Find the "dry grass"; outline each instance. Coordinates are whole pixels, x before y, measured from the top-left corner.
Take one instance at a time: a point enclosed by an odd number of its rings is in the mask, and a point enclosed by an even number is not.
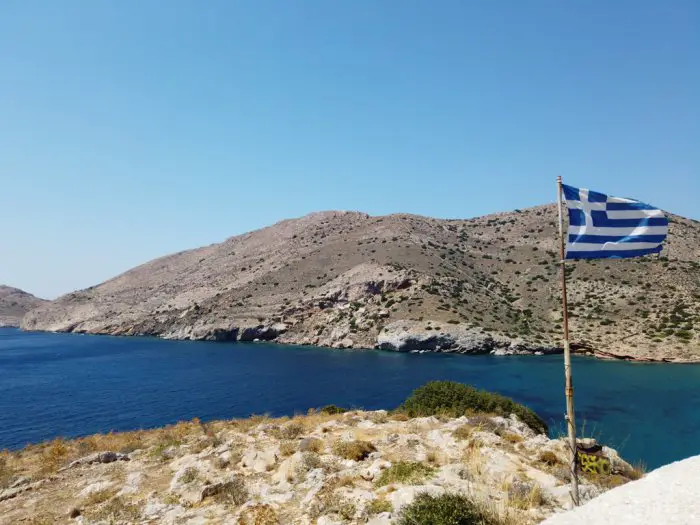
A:
[[[539,484],[530,481],[522,480],[514,480],[513,482],[505,484],[503,488],[508,497],[508,504],[515,509],[525,510],[533,508],[538,508],[547,505],[548,501]]]
[[[553,467],[563,464],[559,457],[553,452],[549,450],[540,451],[538,455],[538,461],[548,466]]]
[[[520,435],[505,431],[500,434],[500,435],[502,439],[503,439],[507,442],[512,444],[516,444],[521,442],[524,440],[523,439]]]
[[[484,471],[485,459],[481,449],[483,445],[480,440],[475,439],[470,441],[468,445],[464,450],[462,456],[462,460],[470,477],[478,476],[482,475]]]
[[[371,501],[370,504],[365,508],[369,515],[373,515],[382,513],[387,512],[393,512],[393,507],[391,503],[384,499],[378,498]]]
[[[98,434],[76,440],[75,445],[79,456],[90,454],[88,453],[99,451],[114,451],[124,453],[129,453],[142,448],[145,446],[144,439],[145,431],[135,431],[133,432],[122,432],[118,433]]]
[[[297,443],[293,442],[282,442],[280,445],[280,452],[281,456],[286,457],[293,455],[297,449]]]
[[[223,484],[213,496],[214,500],[220,503],[232,506],[240,506],[248,500],[249,494],[245,481],[241,477],[236,477],[231,480]]]
[[[308,438],[303,440],[300,446],[300,450],[312,452],[320,454],[324,449],[324,445],[322,440],[315,438]]]
[[[10,457],[9,453],[3,452],[0,455],[0,490],[5,488],[9,486],[12,482],[15,476],[15,471],[10,465]]]
[[[91,520],[98,521],[106,521],[107,523],[124,522],[130,523],[138,520],[141,515],[139,508],[121,497],[117,496],[102,504],[90,509],[86,509],[84,513],[85,517]]]
[[[256,504],[245,510],[239,519],[238,524],[241,525],[280,525],[280,519],[273,507],[266,504]]]
[[[94,492],[85,498],[83,505],[86,507],[90,507],[104,502],[110,499],[116,495],[117,490],[112,488]]]
[[[420,484],[434,474],[435,470],[433,467],[426,465],[422,463],[401,461],[394,464],[388,468],[382,471],[380,475],[375,482],[375,487],[380,487],[391,484]]]
[[[372,452],[376,451],[376,447],[372,443],[364,441],[354,440],[356,441],[337,441],[333,446],[333,453],[345,459],[348,459],[356,461],[361,461],[367,458]]]
[[[69,451],[69,448],[64,439],[59,438],[50,442],[46,447],[42,455],[41,462],[42,467],[40,473],[46,475],[54,474],[67,460]]]
[[[466,424],[459,427],[453,431],[453,435],[456,439],[461,440],[465,440],[470,438],[475,430],[475,427],[469,424]]]
[[[612,489],[630,482],[630,478],[617,474],[594,474],[586,472],[583,477],[591,483],[606,490]]]
[[[353,519],[357,511],[356,506],[351,502],[339,496],[334,492],[340,487],[338,479],[331,479],[325,483],[316,495],[309,509],[309,516],[314,520],[323,515],[336,514],[343,520],[349,521]]]

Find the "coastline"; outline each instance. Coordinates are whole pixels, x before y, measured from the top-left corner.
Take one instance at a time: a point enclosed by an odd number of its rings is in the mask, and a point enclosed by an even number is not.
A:
[[[492,349],[472,349],[465,351],[446,349],[423,348],[407,349],[392,349],[376,344],[372,347],[354,343],[348,346],[316,344],[309,342],[307,337],[290,337],[286,335],[281,339],[277,337],[273,338],[242,340],[235,338],[227,337],[217,338],[214,334],[206,335],[198,338],[186,337],[175,337],[167,334],[126,331],[113,332],[101,330],[55,330],[25,329],[20,326],[0,326],[0,328],[12,328],[25,333],[41,333],[74,334],[117,337],[145,337],[166,340],[238,344],[243,343],[264,343],[285,346],[285,345],[307,347],[322,349],[343,349],[361,351],[373,350],[390,352],[409,353],[438,353],[467,355],[489,355],[500,356],[529,355],[534,356],[563,354],[563,348],[553,347],[547,347],[547,351],[543,351],[538,346],[528,351],[527,346],[523,346],[521,341],[514,341],[516,347],[511,351],[496,351]],[[602,361],[622,361],[643,364],[700,364],[700,358],[693,360],[673,359],[661,356],[657,359],[621,354],[598,350],[592,352],[587,346],[572,344],[571,350],[573,355],[592,358]],[[235,328],[236,334],[240,331]]]

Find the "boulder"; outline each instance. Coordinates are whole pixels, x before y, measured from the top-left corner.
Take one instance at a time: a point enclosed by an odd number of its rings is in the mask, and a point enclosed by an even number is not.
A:
[[[286,324],[282,323],[276,323],[270,326],[260,325],[243,328],[240,332],[238,340],[242,342],[252,342],[257,339],[261,341],[270,341],[275,339],[280,335],[286,332],[288,328]]]

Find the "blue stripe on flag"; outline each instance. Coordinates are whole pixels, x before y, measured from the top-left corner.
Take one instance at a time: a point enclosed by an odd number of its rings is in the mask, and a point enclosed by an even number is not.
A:
[[[597,192],[589,190],[588,198],[588,202],[603,203],[607,202],[607,200],[608,196],[604,194]]]
[[[569,209],[569,217],[571,226],[583,226],[586,224],[585,219],[585,214],[583,210],[575,209]]]
[[[593,225],[596,227],[626,227],[631,228],[649,226],[668,226],[668,220],[664,217],[654,217],[626,219],[610,219],[605,211],[599,210],[592,210],[591,214]]]
[[[628,203],[607,203],[606,209],[609,211],[615,211],[638,210],[657,210],[654,206],[640,202],[630,202]]]
[[[580,198],[579,189],[566,185],[562,185],[566,201],[567,200],[576,200],[576,201],[580,200]]]
[[[631,235],[622,237],[618,236],[592,235],[584,234],[569,234],[568,241],[570,244],[577,243],[594,243],[598,244],[613,243],[631,243],[642,242],[661,243],[665,239],[666,235]]]
[[[585,251],[575,251],[567,252],[565,259],[587,259],[610,258],[629,258],[652,254],[661,252],[663,246],[659,246],[654,248],[629,250],[607,250]]]

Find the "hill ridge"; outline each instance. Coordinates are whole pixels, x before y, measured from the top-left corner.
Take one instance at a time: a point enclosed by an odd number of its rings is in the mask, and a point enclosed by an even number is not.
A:
[[[467,219],[441,219],[401,213],[376,217],[362,212],[326,210],[283,221],[206,246],[169,255],[147,262],[92,288],[68,294],[27,314],[22,326],[26,329],[134,335],[143,334],[182,339],[245,340],[260,339],[321,346],[505,353],[545,353],[558,351],[561,341],[557,211],[554,203]],[[601,357],[648,360],[700,361],[700,222],[671,214],[668,246],[660,256],[623,260],[580,261],[568,265],[573,346]]]
[[[29,293],[17,288],[0,284],[0,327],[19,327],[22,317],[30,310],[46,302],[44,299],[40,299]]]

